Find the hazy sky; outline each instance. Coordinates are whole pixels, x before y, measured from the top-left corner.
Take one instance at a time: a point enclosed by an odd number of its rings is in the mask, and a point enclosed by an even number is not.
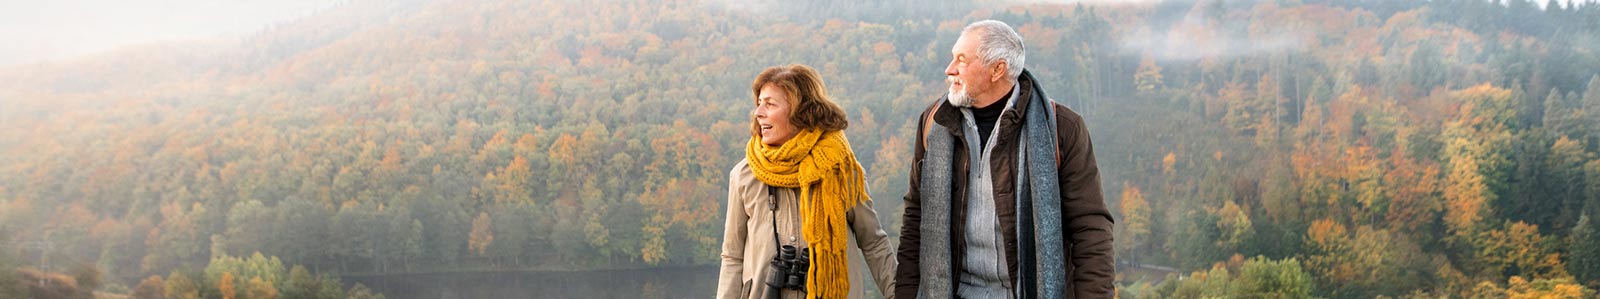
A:
[[[79,56],[130,45],[176,40],[188,40],[222,36],[247,34],[328,8],[346,0],[137,0],[0,0],[0,42],[0,66],[20,64]]]

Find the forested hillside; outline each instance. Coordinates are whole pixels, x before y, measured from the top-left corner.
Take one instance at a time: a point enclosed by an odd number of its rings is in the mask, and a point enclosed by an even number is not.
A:
[[[1525,0],[1371,1],[1170,1],[1126,3],[846,1],[643,1],[355,1],[244,37],[145,45],[64,62],[0,67],[0,246],[0,262],[60,272],[79,264],[104,275],[103,289],[128,290],[151,277],[169,289],[178,275],[202,297],[223,298],[222,281],[241,295],[251,283],[325,289],[316,274],[627,268],[706,265],[718,262],[728,170],[743,157],[751,105],[749,81],[766,66],[801,62],[816,67],[851,118],[847,135],[866,170],[871,194],[889,231],[897,233],[918,112],[941,96],[949,50],[965,23],[991,18],[1009,22],[1027,39],[1027,68],[1043,81],[1047,94],[1085,115],[1095,142],[1108,204],[1117,216],[1117,254],[1126,264],[1177,268],[1186,280],[1127,275],[1121,281],[1123,298],[1189,298],[1270,294],[1335,298],[1549,295],[1591,298],[1600,282],[1600,104],[1600,9],[1592,0],[1538,5]]]

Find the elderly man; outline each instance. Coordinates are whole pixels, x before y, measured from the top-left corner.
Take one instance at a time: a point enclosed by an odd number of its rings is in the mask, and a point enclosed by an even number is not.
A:
[[[1024,67],[1024,46],[1021,37],[1004,22],[985,20],[966,26],[952,49],[952,60],[945,70],[950,92],[922,113],[906,205],[899,250],[895,292],[897,298],[1112,298],[1114,291],[1112,219],[1105,206],[1089,134],[1082,116],[1048,98],[1037,81]]]

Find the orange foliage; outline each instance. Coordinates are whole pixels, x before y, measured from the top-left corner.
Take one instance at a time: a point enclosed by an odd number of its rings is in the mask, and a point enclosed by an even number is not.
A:
[[[1439,166],[1430,162],[1413,160],[1406,156],[1404,150],[1396,149],[1389,160],[1393,168],[1385,174],[1384,179],[1392,187],[1391,202],[1385,219],[1389,223],[1407,232],[1417,232],[1430,225],[1435,217],[1443,208],[1440,198]]]
[[[468,246],[469,250],[481,256],[485,255],[487,249],[492,243],[494,238],[490,216],[485,212],[479,212],[479,214],[473,219],[471,229],[469,233]]]
[[[880,41],[881,42],[874,43],[872,48],[875,56],[880,56],[888,55],[894,53],[895,49],[894,45],[888,42]]]
[[[1444,219],[1450,231],[1459,235],[1471,232],[1473,227],[1482,219],[1488,198],[1485,195],[1488,191],[1482,175],[1478,173],[1478,165],[1475,158],[1468,156],[1454,158],[1451,164],[1451,168],[1443,194],[1446,201],[1446,214]]]
[[[1347,233],[1345,226],[1329,219],[1320,219],[1313,222],[1308,229],[1307,234],[1308,239],[1314,244],[1323,248],[1332,248],[1337,247],[1341,239],[1345,238]]]
[[[234,278],[232,274],[225,271],[217,283],[218,292],[222,295],[222,299],[235,299],[237,295],[237,291],[234,284]]]
[[[1486,231],[1476,239],[1479,258],[1494,269],[1503,271],[1508,270],[1524,275],[1540,278],[1553,278],[1570,277],[1560,257],[1560,253],[1553,252],[1546,246],[1545,237],[1538,232],[1538,226],[1518,221],[1508,224],[1506,228]]]

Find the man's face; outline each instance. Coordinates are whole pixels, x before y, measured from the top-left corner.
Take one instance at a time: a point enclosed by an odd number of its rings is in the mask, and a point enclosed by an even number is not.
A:
[[[983,64],[978,54],[979,38],[963,33],[956,42],[951,51],[953,58],[945,70],[947,77],[949,97],[951,104],[960,107],[973,107],[977,102],[976,97],[986,93],[994,87],[998,78],[995,74],[993,66]]]

